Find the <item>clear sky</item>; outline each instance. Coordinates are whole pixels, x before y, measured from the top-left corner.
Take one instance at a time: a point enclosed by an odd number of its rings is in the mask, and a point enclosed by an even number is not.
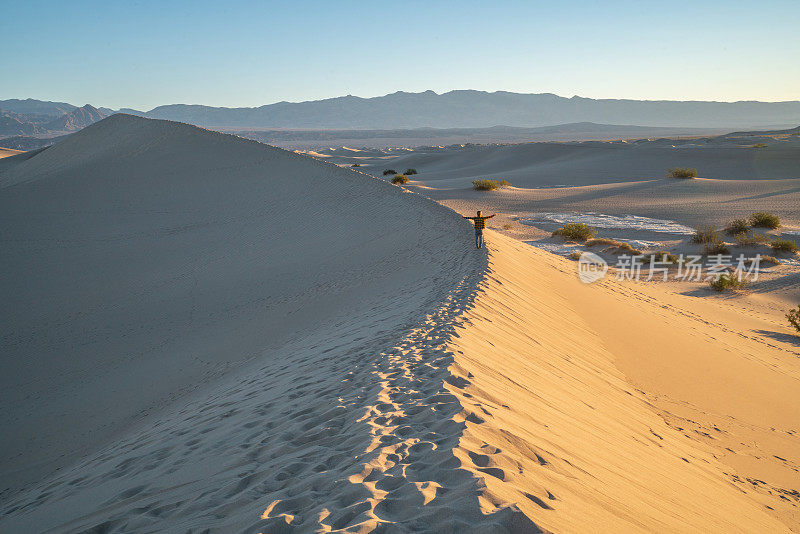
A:
[[[470,89],[609,98],[697,100],[800,100],[800,0],[724,1],[469,1],[287,1],[283,2],[73,1],[45,2],[26,0],[4,2],[0,10],[0,98],[32,98],[147,110],[164,103],[195,103],[219,106],[255,106],[281,101],[304,101],[350,94],[366,97],[402,91]]]

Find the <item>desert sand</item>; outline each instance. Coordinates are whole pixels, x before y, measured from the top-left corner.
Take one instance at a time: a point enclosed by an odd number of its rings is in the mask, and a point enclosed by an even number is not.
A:
[[[487,201],[461,189],[400,188],[361,173],[243,139],[176,123],[116,114],[37,154],[7,158],[0,170],[0,202],[4,248],[2,366],[0,425],[15,429],[2,444],[0,531],[109,532],[779,532],[800,531],[799,344],[770,304],[683,294],[670,286],[606,279],[587,286],[577,280],[575,262],[524,243],[529,230],[487,231],[487,249],[475,250],[470,223],[426,195],[462,211]],[[588,194],[660,208],[649,192],[638,197],[599,183]],[[581,203],[581,191],[537,190],[553,197],[522,198],[522,202]],[[768,198],[786,196],[788,221],[795,182],[773,179]],[[741,184],[721,184],[733,196]]]
[[[16,155],[23,153],[23,151],[6,148],[0,147],[0,159]]]

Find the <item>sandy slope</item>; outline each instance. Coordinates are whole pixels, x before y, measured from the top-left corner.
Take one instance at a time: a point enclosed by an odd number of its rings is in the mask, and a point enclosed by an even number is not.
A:
[[[278,358],[274,351],[317,330],[365,330],[358,337],[389,331],[417,320],[459,281],[463,271],[479,268],[480,261],[451,240],[442,228],[468,224],[440,206],[381,181],[257,143],[180,124],[115,115],[0,173],[0,238],[3,250],[1,331],[0,424],[15,431],[5,433],[0,450],[1,490],[12,491],[96,450],[177,398],[205,388],[231,370],[256,358]]]
[[[16,155],[23,153],[23,151],[0,147],[0,159]]]
[[[342,164],[361,163],[363,171],[378,175],[386,168],[402,171],[413,167],[421,173],[416,178],[435,188],[461,188],[469,186],[472,180],[490,178],[505,179],[520,187],[582,186],[614,182],[638,181],[664,177],[668,169],[679,166],[696,168],[702,178],[740,180],[800,178],[800,137],[794,134],[771,137],[752,136],[734,137],[723,136],[697,139],[663,139],[604,142],[594,141],[571,143],[530,143],[503,145],[477,145],[434,147],[420,147],[404,152],[387,151],[379,156],[369,152],[347,154],[339,150],[332,152],[316,151],[331,161]],[[753,148],[758,143],[767,144],[762,148]]]
[[[651,285],[633,286],[610,280],[587,286],[577,280],[574,263],[496,233],[490,233],[489,274],[466,318],[466,326],[449,345],[456,354],[454,372],[470,383],[462,388],[451,388],[466,408],[480,415],[481,424],[468,423],[457,454],[479,476],[484,476],[489,490],[481,501],[487,510],[497,503],[515,502],[536,524],[556,532],[628,531],[651,532],[777,532],[787,530],[767,514],[771,505],[773,514],[798,530],[799,524],[800,412],[795,401],[800,385],[798,350],[789,343],[766,342],[752,330],[760,326],[773,327],[766,318],[742,316],[720,305],[672,294]]]

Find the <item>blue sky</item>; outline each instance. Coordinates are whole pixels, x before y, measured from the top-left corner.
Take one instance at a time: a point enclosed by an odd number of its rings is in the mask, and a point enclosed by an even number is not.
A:
[[[800,0],[745,2],[733,1],[546,1],[500,1],[242,2],[79,2],[43,2],[29,0],[4,3],[0,25],[3,47],[0,57],[0,99],[28,97],[100,106],[148,109],[164,103],[197,103],[221,106],[256,106],[279,101],[303,101],[350,94],[367,97],[403,90],[444,92],[454,89],[503,90],[530,93],[549,92],[569,97],[699,100],[800,100]]]

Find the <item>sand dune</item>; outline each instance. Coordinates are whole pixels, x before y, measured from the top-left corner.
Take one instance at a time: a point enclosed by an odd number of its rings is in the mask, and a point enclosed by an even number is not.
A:
[[[794,133],[768,137],[753,133],[691,139],[643,139],[628,141],[592,141],[569,143],[529,143],[506,145],[471,145],[439,147],[419,147],[404,155],[396,156],[388,152],[379,157],[363,157],[356,159],[341,152],[315,151],[329,157],[330,161],[342,164],[358,162],[363,165],[362,170],[378,176],[385,167],[400,170],[411,167],[420,171],[418,178],[429,186],[439,188],[466,188],[474,179],[497,178],[505,179],[520,187],[578,186],[659,178],[663,178],[670,167],[695,167],[702,178],[739,180],[800,178],[800,138]],[[763,142],[767,147],[754,147]]]
[[[5,148],[0,147],[0,159],[3,158],[16,155],[23,153],[23,151]]]
[[[246,140],[185,125],[118,115],[104,120],[33,156],[0,170],[0,207],[4,253],[2,337],[2,426],[16,429],[2,445],[0,531],[109,532],[784,532],[797,527],[798,412],[791,393],[798,390],[800,370],[790,341],[765,342],[752,328],[774,328],[770,316],[737,320],[732,310],[646,287],[609,280],[589,286],[577,282],[574,263],[489,230],[487,251],[471,248],[471,225],[445,207],[374,178]]]

